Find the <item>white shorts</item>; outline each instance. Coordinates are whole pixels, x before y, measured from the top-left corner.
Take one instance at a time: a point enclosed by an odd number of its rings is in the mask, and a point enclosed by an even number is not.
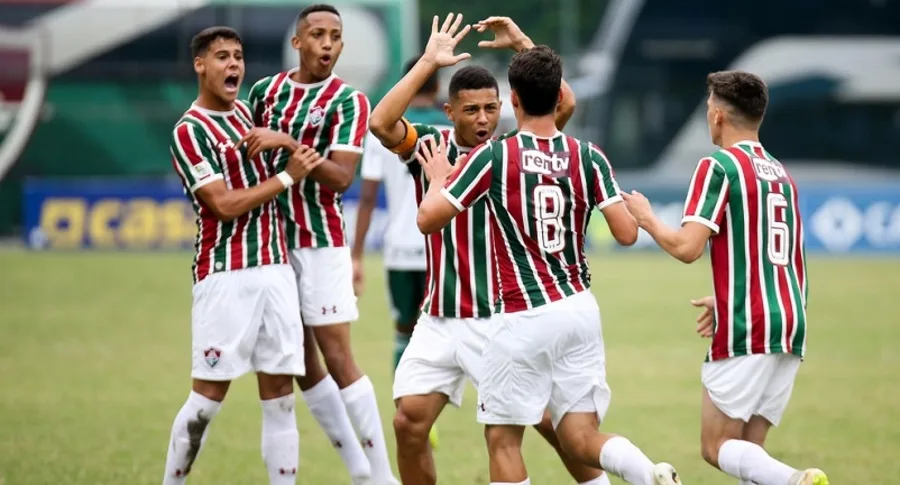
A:
[[[757,354],[755,355],[739,356],[703,364],[701,374],[702,382],[715,406],[729,417],[747,422],[754,415],[760,415],[777,427],[790,399],[794,383],[801,361],[800,357],[789,354]]]
[[[351,322],[358,319],[357,299],[354,292],[352,262],[349,247],[328,247],[324,248],[299,248],[290,251],[290,261],[295,273],[303,324],[307,326],[323,326]]]
[[[299,308],[296,298],[296,285],[290,265],[280,264],[214,273],[193,286],[192,324],[192,378],[213,381],[226,381],[233,380],[251,371],[275,375],[303,375],[305,371],[303,349],[303,330],[297,317]]]
[[[596,412],[599,421],[603,420],[610,403],[611,391],[606,381],[604,344],[602,336],[599,307],[590,291],[583,291],[570,297],[529,310],[508,314],[495,315],[492,320],[485,352],[483,377],[478,389],[480,399],[478,421],[484,424],[533,425],[540,423],[545,410],[549,410],[554,428],[558,426],[564,415],[570,413]]]
[[[482,352],[487,342],[487,335],[490,318],[472,319],[444,318],[421,314],[414,329],[410,341],[402,356],[395,373],[393,388],[393,396],[395,400],[401,397],[413,395],[423,395],[437,392],[448,396],[450,403],[457,407],[461,405],[467,376],[477,387],[482,373]]]

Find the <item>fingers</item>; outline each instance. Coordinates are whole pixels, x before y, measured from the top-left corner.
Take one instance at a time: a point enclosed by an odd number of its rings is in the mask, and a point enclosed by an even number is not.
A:
[[[459,28],[462,22],[463,18],[462,14],[457,14],[457,15],[454,21],[447,32],[448,34],[453,35]],[[463,32],[467,32],[470,27],[471,26],[467,25],[463,30]]]
[[[446,154],[447,152],[447,146],[446,141],[443,136],[440,136],[439,139],[439,146],[438,144],[439,151],[438,153]]]
[[[240,147],[244,144],[248,142],[254,135],[254,131],[250,130],[244,135],[240,138],[236,144],[236,147]]]
[[[453,20],[453,15],[454,15],[451,11],[447,16],[442,25],[440,29],[440,32],[447,33],[451,24]]]
[[[415,153],[415,157],[420,164],[424,167],[428,165],[422,153],[422,151],[418,151]]]
[[[494,48],[498,47],[496,41],[492,41],[484,40],[486,41],[481,41],[478,43],[478,47],[483,48]]]
[[[704,302],[702,300],[692,299],[691,298],[690,302],[692,306],[699,307],[704,306]]]
[[[434,34],[438,32],[438,26],[439,18],[437,15],[433,16],[432,27],[432,34]]]
[[[455,43],[457,43],[463,39],[468,33],[471,29],[471,25],[466,25],[460,32],[453,37],[454,44]],[[460,21],[462,17],[460,16]]]

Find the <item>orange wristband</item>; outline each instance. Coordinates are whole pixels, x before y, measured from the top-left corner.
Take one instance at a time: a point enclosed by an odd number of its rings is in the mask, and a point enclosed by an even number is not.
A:
[[[406,131],[403,139],[396,145],[388,148],[393,153],[401,155],[409,152],[414,149],[418,140],[417,132],[413,125],[408,120],[401,116],[401,121],[403,122]]]

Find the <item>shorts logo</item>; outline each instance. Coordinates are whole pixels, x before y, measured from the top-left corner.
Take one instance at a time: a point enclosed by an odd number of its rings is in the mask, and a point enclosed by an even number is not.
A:
[[[215,368],[218,363],[219,363],[221,354],[221,350],[214,347],[210,347],[204,351],[204,358],[207,363],[211,368]]]
[[[326,315],[329,309],[325,306],[323,306],[322,309],[322,315]],[[336,314],[337,313],[337,309],[336,305],[333,305],[331,308],[331,312],[334,314]]]
[[[312,126],[319,126],[324,119],[325,114],[325,110],[320,106],[315,106],[308,113],[309,117],[309,121]]]

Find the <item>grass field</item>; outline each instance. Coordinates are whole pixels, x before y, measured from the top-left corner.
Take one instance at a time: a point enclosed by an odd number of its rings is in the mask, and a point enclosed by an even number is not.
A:
[[[0,251],[0,484],[155,484],[160,482],[170,423],[189,391],[190,256],[186,254],[64,254]],[[897,422],[900,397],[900,260],[810,259],[809,351],[782,426],[774,432],[769,447],[772,454],[800,467],[817,465],[829,473],[832,484],[887,484],[900,475],[900,426]],[[656,255],[612,255],[593,258],[594,290],[602,309],[613,401],[604,428],[627,435],[654,459],[670,461],[678,467],[687,485],[735,484],[732,480],[704,464],[699,455],[699,369],[707,343],[693,334],[695,311],[686,301],[709,292],[709,272],[706,260],[689,267]],[[212,426],[210,439],[192,474],[191,484],[267,483],[259,452],[260,411],[253,377],[245,376],[233,387],[223,409]],[[389,445],[393,449],[391,386],[391,331],[379,259],[371,258],[367,265],[367,290],[360,300],[362,319],[354,325],[355,353],[376,386]],[[441,484],[487,484],[487,465],[481,430],[474,421],[474,393],[469,389],[463,409],[448,409],[439,422],[441,446],[436,455]],[[302,404],[298,405],[302,467],[298,484],[348,484],[347,473]],[[571,483],[555,456],[532,430],[526,437],[526,459],[535,485]]]

